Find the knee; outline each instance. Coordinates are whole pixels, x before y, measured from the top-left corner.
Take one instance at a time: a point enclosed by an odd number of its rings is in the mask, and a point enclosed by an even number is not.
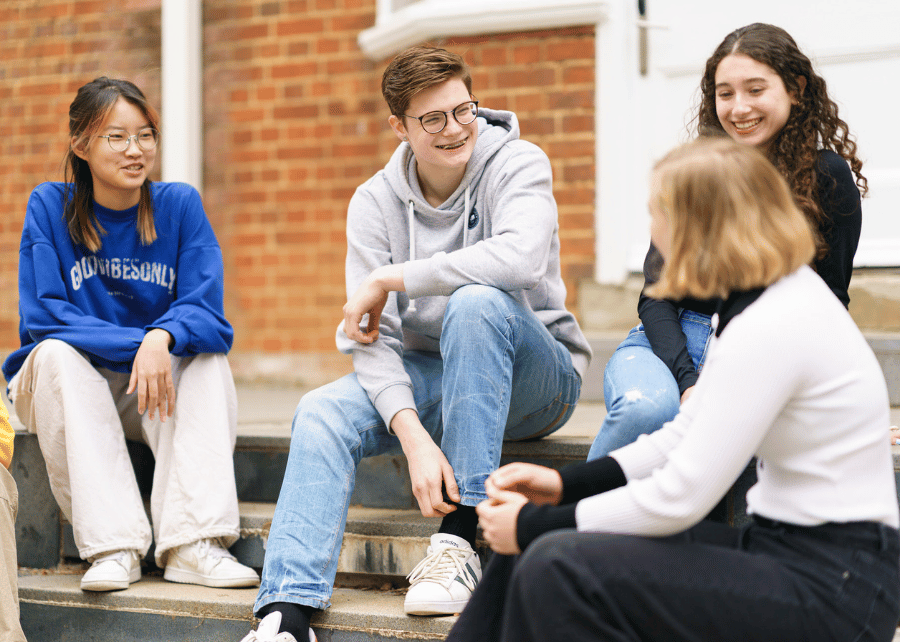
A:
[[[510,312],[510,304],[513,300],[509,294],[491,286],[476,284],[470,284],[457,289],[449,298],[444,318],[444,330],[456,323],[470,324],[474,322],[506,318]]]
[[[85,358],[73,347],[69,344],[63,341],[56,339],[45,339],[38,344],[34,349],[34,354],[35,364],[39,366],[45,366],[53,364],[62,364],[74,360],[85,362]]]
[[[636,387],[625,390],[611,402],[609,414],[616,418],[616,422],[647,428],[641,432],[651,432],[674,418],[678,411],[680,404],[677,388],[670,390],[666,387],[652,391]]]
[[[347,409],[353,403],[336,389],[334,384],[329,384],[304,394],[297,405],[291,426],[292,448],[339,441],[355,442],[351,427],[353,423]]]
[[[513,581],[529,584],[538,582],[545,583],[558,575],[559,569],[568,562],[580,558],[574,548],[573,536],[576,531],[566,530],[564,531],[552,531],[539,537],[530,544],[521,556],[516,566]]]

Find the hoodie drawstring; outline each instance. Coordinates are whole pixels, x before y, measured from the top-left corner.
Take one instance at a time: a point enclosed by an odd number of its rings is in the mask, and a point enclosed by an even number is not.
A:
[[[409,247],[410,245],[409,260],[411,261],[416,260],[416,245],[415,228],[414,224],[415,216],[414,202],[411,198],[408,203]],[[463,223],[463,239],[462,248],[467,247],[468,240],[469,218],[471,206],[470,188],[467,184],[464,195],[464,209],[462,217]],[[415,300],[409,298],[409,303],[408,310],[413,312],[416,311]]]
[[[409,258],[410,262],[416,259],[416,246],[414,224],[414,219],[415,213],[413,200],[411,198],[408,202],[409,241],[410,247]],[[415,300],[409,299],[408,311],[416,312]]]

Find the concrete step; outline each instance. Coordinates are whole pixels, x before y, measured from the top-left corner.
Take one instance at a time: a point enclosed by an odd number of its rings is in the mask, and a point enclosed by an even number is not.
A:
[[[603,383],[604,371],[607,363],[618,346],[626,338],[628,330],[623,331],[601,330],[588,331],[586,334],[594,353],[583,383],[581,401],[591,403],[604,403]],[[886,331],[864,330],[863,333],[880,364],[887,383],[890,403],[892,407],[900,407],[900,331]]]
[[[59,642],[144,642],[151,640],[170,642],[238,642],[254,625],[252,607],[256,594],[256,589],[214,589],[166,582],[157,575],[147,576],[124,591],[94,594],[82,592],[79,587],[80,575],[57,573],[19,576],[19,587],[21,614],[24,631],[29,640],[53,640]],[[454,617],[427,618],[409,617],[403,613],[403,591],[386,591],[351,589],[335,589],[332,607],[314,617],[313,626],[320,642],[384,642],[396,640],[443,640],[455,620]]]

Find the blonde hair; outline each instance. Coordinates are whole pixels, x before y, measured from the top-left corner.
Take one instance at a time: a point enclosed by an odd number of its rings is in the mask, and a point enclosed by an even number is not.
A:
[[[730,292],[765,287],[812,261],[815,251],[814,237],[807,218],[797,206],[785,179],[765,157],[751,146],[741,145],[729,139],[700,139],[674,149],[656,164],[652,177],[651,202],[668,221],[671,244],[659,281],[647,290],[650,296],[670,299],[727,297]]]

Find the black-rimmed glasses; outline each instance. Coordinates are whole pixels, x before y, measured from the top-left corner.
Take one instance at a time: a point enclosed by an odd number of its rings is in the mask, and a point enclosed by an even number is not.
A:
[[[468,101],[459,105],[452,110],[444,112],[442,111],[435,111],[429,112],[419,117],[404,114],[405,117],[412,118],[418,120],[425,131],[430,134],[436,134],[442,131],[446,127],[448,120],[448,114],[452,114],[456,120],[460,125],[468,125],[476,120],[478,113],[478,101]]]
[[[115,132],[107,135],[101,135],[97,138],[105,138],[113,151],[121,152],[127,150],[130,144],[131,139],[134,139],[139,147],[145,151],[151,151],[157,146],[160,134],[157,130],[150,128],[146,128],[133,135]]]

